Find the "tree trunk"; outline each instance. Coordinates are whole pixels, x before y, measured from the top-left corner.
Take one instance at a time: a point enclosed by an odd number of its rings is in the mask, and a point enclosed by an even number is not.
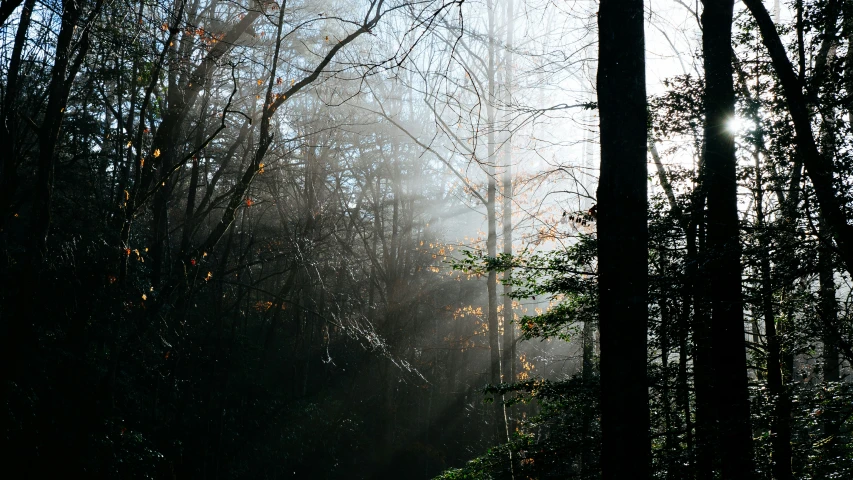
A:
[[[766,228],[763,209],[763,183],[758,154],[755,152],[756,180],[755,194],[756,214],[756,226],[758,231],[759,251],[759,261],[761,280],[760,290],[761,294],[761,309],[764,320],[767,340],[767,375],[769,392],[774,399],[774,411],[771,421],[772,469],[775,480],[793,480],[791,468],[792,457],[790,416],[791,406],[786,386],[783,379],[782,367],[781,343],[777,330],[772,298],[773,290],[770,261],[768,254],[770,247],[766,238]]]
[[[81,5],[76,0],[65,0],[62,7],[61,26],[57,41],[51,79],[48,89],[48,100],[42,124],[39,133],[39,151],[37,175],[34,191],[33,217],[31,226],[33,243],[42,258],[45,254],[47,237],[49,231],[54,177],[55,154],[71,84],[67,78],[71,62],[73,37],[81,16]],[[86,43],[81,43],[81,50],[78,54],[84,56]]]
[[[705,254],[704,197],[704,189],[701,180],[697,188],[702,189],[699,194],[694,196],[692,225],[687,237],[688,263],[687,269],[691,292],[693,313],[694,381],[696,400],[696,428],[695,457],[698,480],[710,480],[715,478],[716,461],[718,457],[715,426],[717,413],[713,399],[713,370],[714,360],[711,350],[710,319],[708,313],[707,280],[702,262]]]
[[[18,98],[18,81],[20,73],[23,48],[26,42],[33,8],[36,0],[27,0],[22,10],[8,67],[6,88],[4,94],[4,101],[0,109],[0,161],[0,231],[2,231],[18,186],[17,169],[18,163],[16,143],[19,134],[16,107]]]
[[[678,473],[677,469],[680,463],[678,459],[678,451],[676,447],[675,434],[673,430],[673,418],[672,405],[670,400],[671,392],[669,375],[670,337],[669,333],[672,328],[672,316],[665,292],[658,291],[658,305],[660,312],[660,321],[659,334],[661,349],[660,405],[663,413],[665,443],[664,448],[664,465],[667,479],[675,479]],[[666,253],[667,246],[664,242],[659,251],[659,276],[663,282],[667,277],[668,261]]]
[[[844,20],[843,29],[843,33],[847,38],[847,51],[844,62],[845,66],[844,79],[845,77],[845,87],[848,92],[853,92],[853,48],[850,47],[853,46],[853,5],[849,2],[845,2],[843,14]],[[848,99],[845,106],[848,116],[848,126],[853,126],[853,95],[848,95]]]
[[[490,0],[488,4],[488,31],[489,35],[488,44],[488,68],[487,75],[488,79],[487,118],[487,158],[486,162],[487,184],[487,215],[488,219],[487,256],[494,259],[497,255],[496,250],[497,239],[496,234],[496,196],[497,190],[495,160],[495,109],[494,105],[495,97],[495,24],[494,3]],[[488,296],[488,311],[487,315],[490,352],[490,384],[497,385],[501,383],[500,348],[500,341],[497,310],[497,274],[496,270],[489,270],[487,282]],[[506,437],[502,402],[496,399],[494,404],[493,421],[493,429],[496,442],[502,443]]]
[[[592,321],[585,321],[582,332],[583,349],[582,354],[582,374],[583,384],[585,388],[590,388],[594,383],[594,376],[595,376],[593,355],[594,353],[594,329]],[[592,406],[587,403],[583,408],[583,414],[581,430],[581,438],[585,445],[589,445],[591,438],[591,429],[593,417],[593,411]],[[594,461],[591,447],[588,446],[581,451],[581,478],[587,478],[592,474],[594,466]]]
[[[504,127],[507,131],[502,145],[503,153],[502,194],[503,203],[502,208],[502,222],[503,252],[507,257],[513,254],[512,217],[513,188],[512,181],[512,134],[510,122],[511,116],[508,112],[505,116],[506,122]],[[513,302],[511,296],[513,289],[509,283],[512,273],[512,269],[507,269],[504,273],[503,298],[503,338],[502,361],[502,380],[506,383],[515,383],[515,329],[513,309]],[[505,68],[504,85],[504,107],[508,110],[512,97],[513,67],[513,30],[514,26],[513,17],[513,0],[508,0],[506,12],[507,20],[507,36],[506,55],[504,59]],[[509,412],[505,412],[508,440],[514,430],[514,423],[510,419]]]
[[[599,11],[599,61],[597,79],[601,142],[601,171],[597,194],[598,208],[598,241],[600,325],[600,360],[602,449],[602,479],[649,478],[650,449],[647,363],[648,285],[647,170],[646,166],[647,110],[645,82],[643,3],[637,0],[620,1],[602,0]]]
[[[686,259],[686,279],[681,295],[683,304],[678,316],[677,330],[678,334],[679,361],[676,384],[676,401],[685,421],[685,441],[688,452],[694,452],[694,444],[692,428],[687,368],[688,360],[688,342],[691,309],[694,305],[693,298],[698,298],[694,291],[699,292],[694,286],[697,281],[696,225],[704,210],[704,200],[701,189],[701,181],[694,185],[692,214],[688,217],[679,205],[665,168],[661,160],[653,139],[649,137],[649,151],[657,169],[660,183],[667,197],[673,215],[684,232],[687,246]],[[705,458],[710,458],[704,471],[709,475],[713,473],[711,449],[705,446],[701,451]],[[695,355],[694,360],[696,376],[703,370],[702,359]],[[696,318],[704,319],[704,315],[697,314],[705,307],[699,306],[701,302],[696,302],[697,308]],[[665,302],[661,302],[662,320],[665,307]],[[668,469],[667,475],[679,473]],[[701,388],[697,385],[697,395]],[[703,319],[702,325],[706,325]]]
[[[832,252],[823,247],[818,250],[819,277],[820,289],[820,308],[819,312],[823,325],[837,325],[838,308],[836,296],[836,288],[831,259]],[[823,366],[824,380],[828,382],[840,382],[840,367],[838,341],[835,337],[836,331],[827,331],[824,336]]]
[[[741,288],[741,274],[735,150],[734,137],[727,129],[727,124],[734,116],[735,101],[731,52],[732,33],[733,0],[709,1],[705,2],[702,16],[704,65],[706,78],[705,103],[705,165],[707,176],[707,224],[708,244],[707,269],[710,286],[711,308],[711,347],[715,363],[713,369],[713,395],[717,411],[717,435],[723,480],[753,478],[752,443]]]
[[[826,328],[830,325],[835,326],[838,320],[838,306],[836,296],[836,288],[832,263],[832,252],[822,244],[818,250],[819,288],[819,314],[821,319],[823,334],[823,376],[824,382],[840,382],[840,372],[839,349],[836,328]],[[839,415],[830,408],[823,416],[824,437],[833,438],[838,432],[839,426]]]

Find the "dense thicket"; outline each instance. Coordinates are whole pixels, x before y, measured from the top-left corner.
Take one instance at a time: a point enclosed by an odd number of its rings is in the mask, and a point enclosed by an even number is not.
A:
[[[359,471],[364,476],[391,476],[413,469],[424,475],[467,458],[466,448],[486,445],[478,429],[482,409],[477,392],[482,346],[472,320],[449,321],[480,294],[437,272],[444,253],[437,214],[464,207],[440,165],[427,161],[399,130],[383,124],[381,112],[390,112],[401,124],[415,125],[426,108],[409,95],[399,95],[381,82],[416,40],[453,9],[441,3],[366,3],[355,8],[323,2],[280,5],[275,2],[26,2],[3,24],[2,155],[2,314],[4,366],[3,453],[9,464],[36,477],[57,473],[105,477],[272,478],[281,475],[336,477]],[[371,47],[376,37],[388,42]]]

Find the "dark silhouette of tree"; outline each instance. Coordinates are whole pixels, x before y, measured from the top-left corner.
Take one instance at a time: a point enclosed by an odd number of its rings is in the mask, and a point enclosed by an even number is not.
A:
[[[830,156],[819,150],[812,128],[807,95],[816,95],[815,87],[821,85],[829,49],[834,38],[838,14],[837,2],[830,0],[828,10],[825,16],[824,40],[819,50],[816,63],[816,71],[812,76],[814,83],[806,86],[803,77],[805,54],[800,55],[800,75],[795,72],[772,20],[761,0],[745,0],[744,2],[754,17],[761,33],[762,39],[769,52],[774,70],[779,79],[795,131],[795,140],[798,154],[812,183],[821,214],[848,272],[853,271],[853,227],[850,223],[849,216],[837,193],[837,189],[833,179],[833,164]],[[802,45],[801,37],[797,42]],[[803,35],[798,31],[798,38]]]
[[[648,388],[646,368],[648,275],[647,256],[647,168],[646,164],[647,114],[645,79],[643,5],[640,1],[621,2],[606,0],[601,2],[598,19],[599,31],[599,56],[597,88],[601,138],[601,169],[597,197],[597,214],[601,360],[600,359],[602,445],[601,462],[603,479],[649,478],[650,454]]]
[[[702,15],[705,86],[704,104],[705,108],[704,145],[707,203],[707,252],[705,258],[705,270],[708,274],[711,309],[711,350],[714,360],[712,387],[717,440],[723,479],[745,479],[753,477],[752,441],[747,380],[741,277],[739,226],[737,202],[736,162],[734,136],[728,127],[734,116],[735,99],[731,50],[733,1],[705,1]]]

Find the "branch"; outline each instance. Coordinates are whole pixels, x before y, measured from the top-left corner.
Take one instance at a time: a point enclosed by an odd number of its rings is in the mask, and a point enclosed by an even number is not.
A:
[[[687,219],[684,217],[682,209],[678,204],[671,184],[668,179],[668,176],[655,145],[653,139],[649,138],[649,150],[655,163],[660,181],[669,202],[671,210],[675,216],[680,227],[687,233],[689,227]]]
[[[847,221],[847,217],[836,194],[833,179],[833,166],[831,161],[819,152],[811,127],[811,121],[802,85],[787,54],[774,24],[761,0],[743,0],[756,19],[763,41],[769,52],[773,65],[783,89],[790,114],[794,123],[797,151],[801,158],[814,187],[821,214],[838,246],[839,252],[848,272],[853,272],[853,232]]]
[[[454,168],[450,162],[428,145],[423,143],[405,128],[385,113],[384,109],[380,103],[381,112],[377,112],[361,107],[359,107],[381,116],[391,123],[410,138],[419,146],[425,150],[430,152],[434,155],[446,166],[450,169],[452,173],[460,179],[463,183],[472,193],[479,200],[486,206],[487,201],[482,195],[478,193],[466,178]]]

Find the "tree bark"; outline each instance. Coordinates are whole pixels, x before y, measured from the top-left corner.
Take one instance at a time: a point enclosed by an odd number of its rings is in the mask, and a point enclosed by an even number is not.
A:
[[[752,440],[747,377],[744,323],[741,292],[741,274],[735,150],[734,137],[727,129],[727,124],[734,116],[735,102],[731,51],[732,35],[733,0],[717,1],[706,0],[702,14],[704,67],[706,79],[705,99],[705,165],[707,176],[707,239],[708,243],[707,268],[711,306],[711,348],[714,360],[712,389],[717,411],[717,438],[723,480],[753,478]]]
[[[832,253],[825,245],[820,245],[818,251],[819,287],[819,314],[821,318],[823,332],[823,382],[840,382],[840,366],[838,332],[836,328],[827,328],[828,325],[837,326],[838,316],[838,305],[836,297],[836,287],[832,262]],[[830,409],[823,414],[823,425],[824,437],[834,439],[838,433],[840,425],[839,413]]]
[[[649,478],[650,449],[647,362],[648,286],[647,169],[646,165],[647,111],[645,77],[643,3],[637,0],[622,1],[602,0],[599,11],[599,61],[597,79],[597,91],[600,117],[601,161],[600,179],[597,193],[598,209],[598,242],[602,451],[602,479]]]
[[[836,296],[836,288],[831,258],[832,252],[825,247],[820,247],[818,251],[819,285],[820,308],[819,313],[823,325],[837,325],[838,307]],[[823,347],[824,375],[824,380],[828,382],[840,382],[840,372],[839,349],[835,331],[827,331],[824,335]]]

